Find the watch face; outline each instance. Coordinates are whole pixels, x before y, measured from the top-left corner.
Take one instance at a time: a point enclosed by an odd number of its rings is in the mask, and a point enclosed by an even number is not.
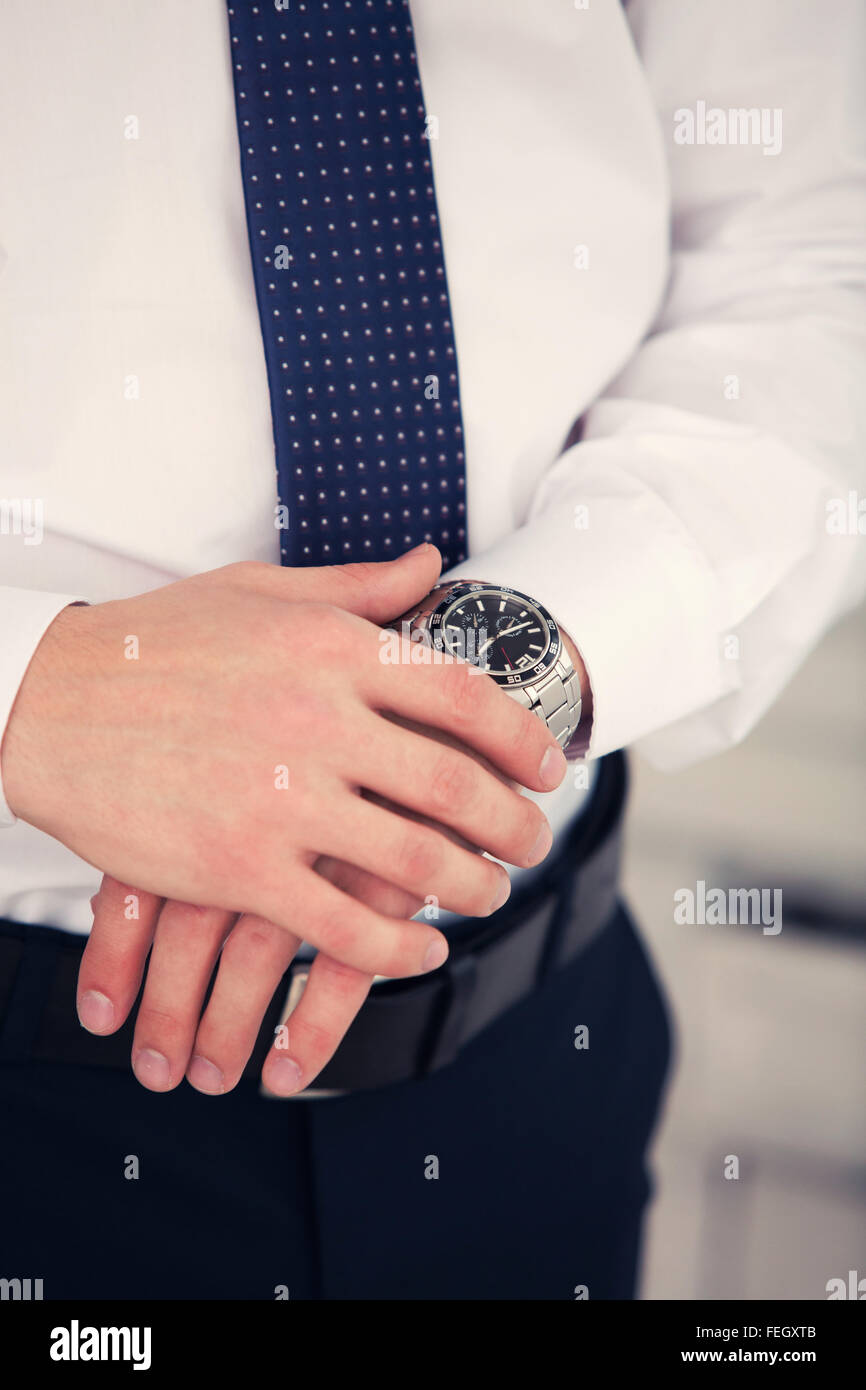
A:
[[[559,652],[559,635],[555,621],[542,607],[518,591],[479,584],[462,584],[431,614],[430,627],[437,645],[483,669],[501,684],[529,684],[544,674],[554,663]]]

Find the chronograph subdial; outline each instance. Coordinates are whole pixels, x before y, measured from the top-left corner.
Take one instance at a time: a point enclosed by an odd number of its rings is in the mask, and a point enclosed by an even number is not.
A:
[[[527,600],[507,597],[499,589],[488,592],[474,592],[455,601],[442,615],[440,631],[443,643],[450,652],[486,669],[491,673],[518,678],[533,671],[543,660],[550,644],[549,624],[537,607]]]

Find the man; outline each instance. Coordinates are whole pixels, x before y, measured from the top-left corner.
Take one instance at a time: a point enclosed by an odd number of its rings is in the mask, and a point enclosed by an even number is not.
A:
[[[863,592],[856,537],[833,534],[826,508],[862,486],[862,151],[854,122],[859,6],[790,11],[780,0],[686,7],[663,0],[578,7],[464,0],[171,6],[142,0],[122,7],[7,4],[2,47],[4,374],[3,694],[2,1031],[4,1273],[41,1272],[47,1297],[620,1298],[635,1293],[640,1222],[650,1186],[643,1161],[669,1060],[665,1008],[628,914],[614,899],[625,746],[671,768],[730,745],[752,726],[829,623]],[[383,627],[410,623],[391,649]]]

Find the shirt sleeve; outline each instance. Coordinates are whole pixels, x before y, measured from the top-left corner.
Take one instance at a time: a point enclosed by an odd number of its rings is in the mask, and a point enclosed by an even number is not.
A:
[[[551,463],[521,528],[456,570],[522,589],[547,606],[579,647],[587,668],[594,704],[590,757],[635,743],[657,767],[677,768],[732,745],[750,730],[830,624],[863,596],[866,519],[866,245],[866,99],[860,69],[866,14],[859,0],[838,0],[832,9],[768,0],[683,5],[682,0],[634,0],[627,13],[654,98],[669,161],[672,204],[672,259],[669,285],[653,328],[624,370],[583,417],[578,441]],[[700,143],[700,104],[723,111],[729,143]],[[729,141],[734,130],[752,132],[752,143]]]
[[[31,660],[44,634],[60,611],[71,604],[88,602],[79,596],[20,589],[0,586],[0,750],[14,702]],[[0,757],[0,828],[12,826],[18,821],[5,800],[2,777],[2,757]]]

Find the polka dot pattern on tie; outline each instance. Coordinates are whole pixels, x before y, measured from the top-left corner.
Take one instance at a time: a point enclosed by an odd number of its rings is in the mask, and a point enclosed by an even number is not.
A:
[[[307,565],[390,559],[426,539],[441,547],[445,569],[465,558],[465,466],[457,364],[424,106],[408,0],[292,0],[288,9],[233,0],[228,11],[241,165],[253,269],[267,365],[277,466],[278,505],[288,511],[288,524],[280,533],[283,564]]]

